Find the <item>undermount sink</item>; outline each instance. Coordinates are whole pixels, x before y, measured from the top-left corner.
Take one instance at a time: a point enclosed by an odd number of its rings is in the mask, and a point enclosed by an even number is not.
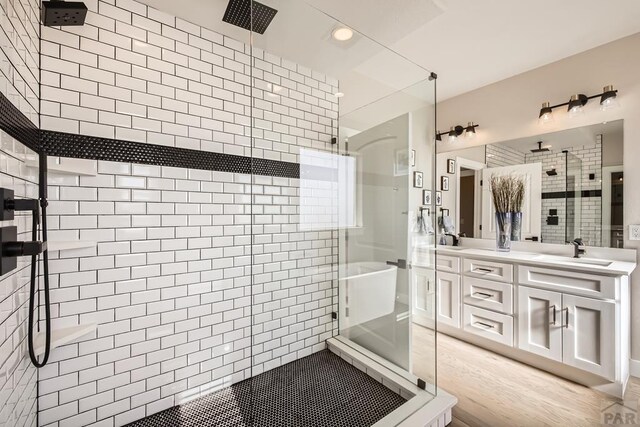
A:
[[[572,264],[577,264],[597,266],[604,267],[609,267],[614,261],[601,260],[589,258],[573,258],[557,256],[543,256],[539,259],[546,260],[559,261]]]

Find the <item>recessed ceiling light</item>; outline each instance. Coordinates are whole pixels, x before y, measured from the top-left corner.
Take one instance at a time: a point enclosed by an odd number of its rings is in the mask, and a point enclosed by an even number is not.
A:
[[[338,92],[333,95],[337,98],[345,97],[344,96],[345,94],[341,92]]]
[[[353,36],[353,32],[354,31],[349,28],[345,27],[340,27],[336,29],[332,32],[332,36],[335,40],[340,41],[346,41],[350,40]]]

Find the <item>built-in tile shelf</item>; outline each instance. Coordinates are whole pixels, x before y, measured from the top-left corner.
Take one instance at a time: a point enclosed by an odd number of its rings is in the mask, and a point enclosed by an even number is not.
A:
[[[55,251],[61,251],[77,249],[89,248],[97,246],[97,242],[93,241],[78,240],[76,241],[47,241],[47,247],[50,252]]]
[[[56,157],[48,157],[48,171],[54,173],[67,175],[90,176],[97,176],[97,162],[94,160],[79,159]],[[38,168],[39,162],[37,158],[29,158],[26,162],[26,166],[32,168]]]
[[[74,341],[81,337],[94,331],[98,328],[96,323],[74,326],[56,329],[52,329],[50,347],[51,350]],[[45,336],[44,332],[37,333],[34,340],[34,352],[36,356],[43,354],[45,349]]]

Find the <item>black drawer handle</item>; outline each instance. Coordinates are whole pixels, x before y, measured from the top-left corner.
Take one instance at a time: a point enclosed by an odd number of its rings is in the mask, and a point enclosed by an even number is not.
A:
[[[486,273],[490,273],[494,271],[493,269],[483,268],[482,268],[478,267],[480,268],[476,268],[472,271],[477,271]]]

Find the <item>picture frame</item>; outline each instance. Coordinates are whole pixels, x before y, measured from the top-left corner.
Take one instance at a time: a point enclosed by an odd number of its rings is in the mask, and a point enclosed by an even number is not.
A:
[[[449,188],[450,183],[449,181],[449,177],[445,176],[441,176],[441,190],[444,191],[449,191],[450,186]]]
[[[416,151],[412,149],[411,151],[410,149],[410,165],[411,167],[415,167],[416,165]]]
[[[409,174],[410,160],[409,155],[409,151],[405,148],[401,149],[394,150],[395,161],[394,162],[394,176],[404,176]]]
[[[435,197],[436,206],[442,206],[442,201],[443,203],[442,196],[442,192],[436,190]]]
[[[430,190],[425,190],[427,189],[423,190],[423,205],[431,205],[432,203],[432,191]]]
[[[451,174],[455,174],[456,161],[453,159],[448,159],[447,162],[447,173]]]
[[[422,188],[423,186],[423,173],[419,171],[415,171],[413,174],[413,184],[414,188]]]

